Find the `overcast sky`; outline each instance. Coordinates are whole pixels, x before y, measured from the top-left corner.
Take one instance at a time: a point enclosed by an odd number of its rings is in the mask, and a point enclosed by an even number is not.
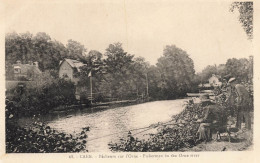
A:
[[[38,32],[45,32],[55,39],[65,44],[69,38],[81,42],[88,50],[97,50],[103,53],[110,43],[121,42],[126,51],[137,56],[142,56],[152,64],[156,63],[158,58],[163,55],[163,48],[167,45],[174,45],[186,51],[194,61],[195,69],[198,72],[208,65],[225,63],[227,59],[233,57],[240,58],[252,55],[252,43],[248,41],[246,35],[237,19],[239,13],[229,13],[230,2],[219,1],[217,2],[203,1],[195,2],[157,1],[152,0],[148,1],[144,0],[140,1],[127,0],[125,1],[121,0],[106,2],[102,0],[94,1],[79,1],[72,3],[46,1],[42,2],[32,3],[12,1],[7,2],[6,7],[6,32],[15,32],[20,33],[28,31],[34,34]]]

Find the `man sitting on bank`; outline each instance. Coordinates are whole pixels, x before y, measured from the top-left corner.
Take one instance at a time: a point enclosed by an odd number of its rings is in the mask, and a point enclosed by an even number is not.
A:
[[[204,141],[206,142],[212,139],[212,132],[215,131],[217,132],[217,137],[220,129],[224,126],[226,126],[226,118],[222,109],[220,106],[214,103],[210,100],[209,95],[203,95],[199,98],[201,98],[201,107],[203,107],[203,117],[202,119],[198,119],[197,122],[200,123],[199,129],[198,129],[197,133],[198,137],[197,142],[200,141]]]
[[[213,121],[214,115],[212,114],[211,107],[208,107],[214,104],[213,103],[209,98],[209,95],[203,95],[200,97],[201,103],[201,108],[202,106],[204,108],[203,113],[203,117],[204,118],[196,120],[198,121],[196,122],[201,123],[197,132],[198,137],[199,137],[197,141],[209,141],[211,139],[212,135],[210,130],[210,126]]]

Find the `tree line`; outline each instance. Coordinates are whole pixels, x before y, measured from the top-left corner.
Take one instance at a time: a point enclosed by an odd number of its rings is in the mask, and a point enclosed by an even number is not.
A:
[[[202,72],[198,73],[197,76],[197,80],[198,80],[202,83],[206,83],[208,80],[212,75],[212,74],[219,75],[222,79],[226,79],[227,81],[230,77],[234,77],[240,82],[246,83],[253,84],[253,56],[249,56],[249,58],[238,58],[240,59],[235,58],[231,58],[227,60],[225,64],[215,65],[209,65],[202,70]]]
[[[135,57],[135,55],[129,53],[124,50],[121,43],[114,43],[109,45],[105,50],[104,54],[96,50],[91,50],[88,52],[86,47],[79,42],[69,39],[66,45],[52,39],[48,34],[41,32],[34,35],[28,32],[26,33],[8,33],[5,40],[6,64],[6,79],[11,78],[12,66],[17,60],[27,63],[30,61],[38,61],[40,70],[49,74],[53,78],[58,79],[59,62],[64,58],[77,59],[88,65],[82,67],[80,72],[76,75],[80,78],[79,85],[89,87],[89,77],[90,71],[93,82],[93,91],[98,99],[103,100],[107,97],[123,100],[124,99],[135,99],[139,97],[149,97],[156,100],[167,99],[173,99],[185,96],[187,92],[196,92],[198,83],[206,83],[213,73],[222,77],[236,77],[239,81],[252,83],[253,73],[253,57],[236,59],[236,58],[228,59],[225,64],[215,65],[209,65],[202,70],[202,72],[195,74],[194,65],[193,61],[185,51],[173,45],[166,45],[160,58],[158,58],[156,65],[151,65],[142,57]]]
[[[38,61],[40,70],[51,74],[51,77],[58,78],[59,61],[65,58],[76,59],[88,64],[87,66],[83,66],[78,74],[80,80],[79,84],[89,86],[89,73],[91,72],[93,83],[93,91],[98,93],[101,97],[110,97],[118,99],[132,99],[142,96],[148,96],[154,99],[172,99],[184,96],[188,92],[192,91],[194,84],[193,79],[195,75],[194,64],[187,52],[173,45],[168,45],[164,48],[162,56],[158,60],[157,65],[150,65],[143,57],[136,57],[132,54],[130,54],[124,50],[121,43],[115,43],[108,45],[104,53],[94,50],[87,52],[87,48],[79,42],[72,40],[68,40],[67,44],[65,45],[58,41],[52,39],[48,34],[41,32],[34,35],[28,32],[26,33],[8,33],[5,40],[6,64],[6,78],[8,79],[12,73],[10,73],[12,65],[18,60],[24,63],[28,63],[28,61]]]

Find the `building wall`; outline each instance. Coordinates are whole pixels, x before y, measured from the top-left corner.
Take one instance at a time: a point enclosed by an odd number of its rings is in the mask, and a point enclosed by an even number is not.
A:
[[[220,81],[219,80],[217,77],[213,76],[209,79],[209,83],[212,84],[216,84]]]
[[[60,65],[59,72],[59,76],[60,78],[64,78],[64,75],[67,75],[69,79],[73,80],[73,70],[71,66],[65,61]]]

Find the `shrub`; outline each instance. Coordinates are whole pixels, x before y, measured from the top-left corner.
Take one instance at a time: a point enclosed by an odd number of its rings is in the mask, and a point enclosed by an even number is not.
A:
[[[14,103],[10,101],[6,100],[6,153],[32,153],[65,152],[87,152],[86,147],[86,139],[87,137],[86,132],[90,130],[88,127],[82,130],[82,132],[77,135],[73,136],[70,134],[66,134],[59,132],[40,122],[36,120],[35,116],[33,116],[34,122],[28,127],[23,128],[18,125],[16,120],[18,114],[13,111]]]
[[[86,140],[87,136],[84,130],[78,136],[74,136],[62,133],[50,128],[50,127],[36,121],[33,126],[29,128],[22,128],[18,126],[13,123],[9,122],[10,123],[6,123],[6,152],[9,153],[46,153],[63,152],[61,153],[70,152],[87,152],[86,147]]]
[[[52,109],[61,105],[70,105],[76,103],[75,94],[74,95],[75,89],[74,85],[72,82],[64,80],[65,79],[55,79],[53,78],[49,80],[42,80],[34,82],[34,84],[27,85],[26,82],[22,87],[18,85],[18,86],[11,90],[8,90],[8,94],[12,94],[12,96],[9,96],[7,100],[12,101],[12,110],[6,110],[8,111],[12,111],[16,112],[12,114],[14,114],[18,113],[28,115],[43,114],[47,113]]]

